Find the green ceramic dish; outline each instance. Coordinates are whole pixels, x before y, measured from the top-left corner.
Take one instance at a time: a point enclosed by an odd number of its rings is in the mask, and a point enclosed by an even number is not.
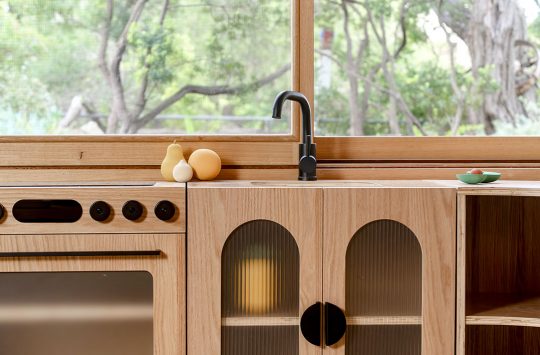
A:
[[[483,172],[483,175],[486,177],[483,183],[490,183],[496,181],[501,177],[501,173],[495,172]]]
[[[461,181],[468,184],[478,184],[484,182],[487,177],[486,175],[480,174],[457,174],[456,177]]]

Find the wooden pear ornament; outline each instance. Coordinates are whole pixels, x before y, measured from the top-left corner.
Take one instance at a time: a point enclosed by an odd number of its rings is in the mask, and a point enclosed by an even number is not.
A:
[[[166,181],[174,182],[175,180],[173,174],[173,169],[180,161],[184,160],[183,151],[181,146],[174,141],[173,143],[168,146],[166,155],[161,165],[161,173],[163,177]]]
[[[173,172],[173,176],[176,182],[182,182],[182,183],[190,181],[193,175],[193,170],[189,164],[184,160],[182,160],[174,167]]]

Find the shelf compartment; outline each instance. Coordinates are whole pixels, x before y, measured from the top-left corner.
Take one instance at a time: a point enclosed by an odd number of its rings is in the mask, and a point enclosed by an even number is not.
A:
[[[473,325],[466,326],[466,354],[471,355],[513,355],[517,354],[524,355],[533,355],[540,354],[540,328],[531,327],[509,326]]]
[[[466,325],[500,325],[517,326],[540,327],[540,296],[529,297],[516,295],[507,295],[494,294],[490,295],[480,295],[470,296],[467,305]]]

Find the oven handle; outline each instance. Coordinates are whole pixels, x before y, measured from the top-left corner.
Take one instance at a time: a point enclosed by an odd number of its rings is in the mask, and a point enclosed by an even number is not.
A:
[[[0,252],[0,258],[25,258],[48,257],[123,257],[154,256],[158,257],[163,255],[162,250],[140,250],[136,251],[70,251],[32,252]]]

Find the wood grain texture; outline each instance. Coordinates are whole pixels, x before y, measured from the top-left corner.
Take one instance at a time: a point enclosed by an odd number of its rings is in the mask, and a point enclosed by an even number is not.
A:
[[[173,141],[140,143],[132,142],[95,143],[89,142],[72,142],[67,141],[44,143],[40,142],[30,143],[0,143],[0,166],[7,167],[26,166],[24,167],[66,166],[159,166],[164,158],[168,145]],[[201,148],[212,149],[219,154],[224,165],[292,165],[298,163],[298,144],[294,142],[256,142],[243,141],[234,143],[218,142],[198,142],[182,143],[185,157],[189,156],[194,150]]]
[[[79,186],[27,187],[0,187],[0,202],[4,207],[7,213],[1,221],[0,234],[56,234],[63,228],[70,233],[178,233],[185,232],[185,184],[162,183],[154,186]],[[13,204],[22,199],[75,199],[80,203],[83,209],[83,215],[77,222],[65,224],[55,223],[20,223],[13,217],[12,210]],[[123,204],[131,198],[140,202],[146,207],[142,220],[134,222],[125,219],[121,212]],[[97,222],[92,219],[89,212],[91,204],[99,200],[105,201],[112,207],[113,213],[112,218],[104,223]],[[176,205],[177,213],[173,220],[166,222],[160,220],[155,216],[154,207],[159,201],[168,199]]]
[[[455,230],[456,192],[452,188],[324,188],[324,195],[324,300],[344,308],[345,302],[345,264],[347,248],[352,237],[361,227],[375,220],[386,219],[397,221],[411,229],[418,239],[422,249],[422,355],[449,355],[454,353],[455,279]],[[326,349],[327,354],[345,354],[344,341]]]
[[[146,166],[81,166],[77,167],[69,166],[58,166],[40,167],[34,166],[6,167],[0,168],[0,182],[40,182],[49,181],[53,182],[64,181],[68,182],[79,181],[107,182],[132,180],[139,181],[158,181],[162,180],[158,165]],[[350,167],[328,168],[321,164],[317,171],[319,180],[420,180],[424,179],[452,181],[457,173],[462,173],[467,168],[429,167],[386,167],[378,165],[359,167]],[[298,175],[298,169],[293,165],[277,166],[224,166],[217,179],[226,180],[296,180]],[[490,169],[502,172],[503,176],[503,182],[510,180],[540,180],[540,167],[514,167],[508,168],[498,167]],[[459,185],[457,181],[453,185],[465,187],[463,184]]]
[[[322,299],[322,251],[321,247],[322,229],[322,190],[306,188],[222,188],[216,187],[208,188],[194,184],[188,186],[188,274],[188,354],[219,355],[221,350],[221,269],[221,251],[229,235],[239,226],[249,221],[261,219],[273,221],[283,226],[292,234],[298,246],[300,258],[300,289],[298,314],[302,314],[306,308]],[[310,344],[301,337],[299,342],[301,355],[320,354],[321,349]]]
[[[508,326],[467,326],[467,340],[468,338],[466,353],[468,355],[491,355],[495,354],[500,355],[536,355],[540,353],[540,328]]]
[[[479,295],[468,300],[466,322],[467,325],[498,325],[517,326],[540,327],[540,296],[534,297],[527,297],[516,295],[486,294],[488,295]]]
[[[50,257],[28,258],[0,258],[0,272],[34,272],[129,271],[147,271],[153,276],[154,300],[153,314],[154,318],[154,355],[184,354],[185,325],[182,307],[185,301],[183,289],[184,271],[184,234],[125,234],[103,235],[78,234],[76,235],[50,235],[46,237],[34,235],[1,235],[0,242],[0,251],[5,252],[89,251],[156,250],[162,250],[163,254],[159,257],[93,257],[75,258]]]
[[[356,161],[369,160],[373,161],[396,160],[404,161],[411,160],[454,161],[458,160],[479,161],[498,161],[529,160],[540,161],[540,137],[535,137],[316,137],[318,158],[324,160]]]
[[[507,351],[518,351],[511,353],[537,354],[534,343],[529,344],[526,335],[529,331],[526,327],[540,327],[540,303],[537,299],[540,295],[540,243],[538,239],[538,230],[540,226],[540,197],[538,183],[508,182],[494,188],[476,188],[460,189],[459,194],[458,273],[457,320],[457,355],[488,354],[492,346],[485,344],[502,342],[497,352],[503,354]],[[514,328],[525,326],[524,330],[510,330],[503,326]],[[500,339],[492,340],[495,333]]]

